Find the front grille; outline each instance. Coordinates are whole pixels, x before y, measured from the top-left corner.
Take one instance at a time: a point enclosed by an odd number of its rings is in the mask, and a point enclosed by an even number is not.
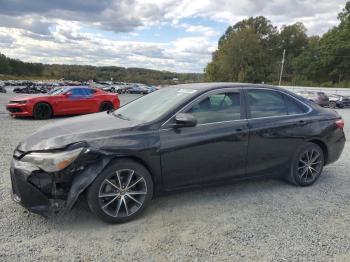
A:
[[[14,100],[10,100],[9,103],[12,104],[24,104],[28,101],[24,100],[18,101]]]
[[[18,108],[14,108],[8,107],[7,110],[12,113],[15,113],[22,112],[22,109]]]

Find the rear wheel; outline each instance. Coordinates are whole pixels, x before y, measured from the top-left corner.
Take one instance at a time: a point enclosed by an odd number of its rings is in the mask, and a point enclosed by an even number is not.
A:
[[[44,120],[42,119],[47,119],[51,118],[52,114],[52,109],[50,105],[46,103],[39,103],[35,105],[33,111],[33,115],[35,119]]]
[[[308,143],[303,146],[300,149],[297,153],[292,164],[291,172],[288,178],[290,182],[296,185],[303,186],[307,186],[311,185],[318,179],[322,172],[324,164],[324,154],[321,148],[317,145],[313,143]]]
[[[126,159],[121,159],[108,166],[96,179],[88,189],[87,199],[91,211],[104,221],[108,223],[120,223],[129,221],[137,217],[146,207],[152,198],[153,192],[153,182],[151,176],[145,167],[134,161]]]
[[[330,102],[329,103],[329,107],[335,109],[337,106],[336,102],[332,101]]]
[[[113,110],[114,109],[113,105],[109,102],[103,102],[100,107],[100,112]]]

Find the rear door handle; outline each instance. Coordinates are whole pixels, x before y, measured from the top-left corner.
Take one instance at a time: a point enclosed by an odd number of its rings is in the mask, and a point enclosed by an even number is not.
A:
[[[306,123],[306,121],[304,120],[299,120],[298,123],[300,125],[302,125]]]
[[[238,128],[234,131],[238,132],[242,132],[244,130],[242,128]]]

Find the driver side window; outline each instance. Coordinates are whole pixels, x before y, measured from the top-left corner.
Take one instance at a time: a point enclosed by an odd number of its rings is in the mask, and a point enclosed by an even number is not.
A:
[[[235,120],[240,120],[240,93],[236,91],[237,92],[226,92],[215,94],[210,95],[200,101],[196,103],[188,110],[185,112],[191,114],[197,119],[197,123],[200,124],[212,123],[219,122]]]

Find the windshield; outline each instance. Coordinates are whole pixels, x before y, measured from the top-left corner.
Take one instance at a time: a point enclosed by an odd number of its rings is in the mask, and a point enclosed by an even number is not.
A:
[[[184,89],[172,87],[167,87],[154,92],[138,99],[124,106],[117,110],[115,110],[113,114],[118,117],[127,120],[133,120],[143,122],[147,122],[152,121],[156,119],[169,111],[195,94],[198,90],[190,89]]]
[[[49,91],[48,94],[51,95],[58,95],[63,93],[66,89],[67,88],[63,88],[62,87],[58,88],[55,88]]]

